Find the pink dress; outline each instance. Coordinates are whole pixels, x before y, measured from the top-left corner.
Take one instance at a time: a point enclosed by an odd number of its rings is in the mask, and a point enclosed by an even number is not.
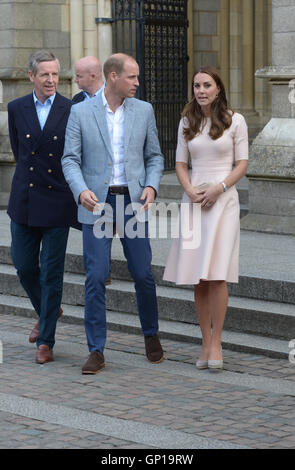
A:
[[[189,219],[180,213],[179,222],[179,236],[173,239],[165,270],[163,279],[178,284],[197,284],[202,280],[223,280],[233,283],[238,282],[239,249],[240,235],[240,211],[238,193],[234,185],[221,195],[210,208],[198,209],[197,220],[194,212],[193,230],[199,232],[199,243],[192,247],[187,241],[187,233],[185,225],[190,224],[194,208],[188,196],[184,193],[182,201],[189,210]],[[187,163],[190,155],[192,167],[191,181],[194,186],[204,183],[218,184],[224,180],[232,170],[234,161],[248,159],[248,134],[247,127],[244,117],[238,113],[234,113],[231,127],[224,131],[223,135],[217,140],[212,140],[209,135],[211,120],[207,118],[207,123],[201,134],[188,142],[183,138],[183,118],[180,122],[178,133],[178,141],[175,161]]]

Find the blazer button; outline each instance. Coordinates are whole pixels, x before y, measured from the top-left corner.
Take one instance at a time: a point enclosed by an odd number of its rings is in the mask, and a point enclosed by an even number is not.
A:
[[[52,173],[52,169],[48,169],[48,173]]]
[[[35,155],[35,152],[33,151],[32,150],[31,155]]]
[[[54,141],[58,140],[58,138],[59,137],[55,136],[53,138]]]
[[[30,134],[27,134],[26,137],[28,140],[30,138]]]
[[[30,171],[33,171],[35,169],[32,167],[30,167]]]
[[[30,187],[32,188],[34,186],[33,183],[30,183],[29,186]]]
[[[48,189],[52,189],[52,186],[50,185],[49,184]]]
[[[49,153],[49,157],[53,157],[53,154],[51,153]]]

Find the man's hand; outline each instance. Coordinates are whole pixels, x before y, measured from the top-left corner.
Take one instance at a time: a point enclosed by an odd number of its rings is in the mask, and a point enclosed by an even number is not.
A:
[[[93,212],[94,209],[99,209],[99,207],[98,200],[96,196],[92,191],[88,190],[83,190],[85,191],[82,191],[79,197],[80,202],[83,207],[88,210],[88,211]]]
[[[141,209],[141,211],[145,211],[149,208],[149,204],[153,203],[155,199],[156,193],[155,189],[150,186],[147,186],[143,191],[140,200],[145,200],[145,202]]]

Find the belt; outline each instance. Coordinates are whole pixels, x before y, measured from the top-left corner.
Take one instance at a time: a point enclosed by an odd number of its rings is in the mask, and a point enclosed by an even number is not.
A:
[[[110,186],[108,192],[111,195],[117,195],[115,194],[124,195],[129,194],[128,186]]]

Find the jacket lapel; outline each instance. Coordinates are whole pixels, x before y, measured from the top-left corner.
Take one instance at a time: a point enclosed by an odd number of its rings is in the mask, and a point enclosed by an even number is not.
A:
[[[103,140],[107,149],[110,154],[112,159],[114,159],[113,156],[113,152],[110,138],[109,133],[105,112],[105,110],[102,99],[101,94],[99,94],[99,96],[91,99],[90,103],[93,105],[92,107],[95,118],[101,134]]]
[[[42,132],[37,114],[36,109],[33,98],[33,94],[26,96],[23,102],[23,107],[22,105],[21,111],[28,128],[27,130],[30,135],[31,135],[35,142],[37,142],[42,134]]]
[[[56,95],[52,105],[43,130],[43,135],[50,133],[52,129],[56,129],[60,120],[63,118],[64,114],[67,110],[67,109],[59,93],[56,93]]]
[[[133,131],[134,126],[135,114],[133,110],[133,101],[127,98],[125,100],[125,104],[126,108],[125,110],[124,131],[124,153],[125,157],[128,153],[127,152],[130,139],[131,136]]]

